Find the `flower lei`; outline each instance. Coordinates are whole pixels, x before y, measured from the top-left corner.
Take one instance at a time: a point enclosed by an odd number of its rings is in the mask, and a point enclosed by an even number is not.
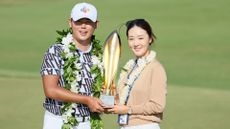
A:
[[[156,56],[156,52],[154,51],[150,51],[150,54],[148,56],[137,59],[137,66],[139,66],[135,68],[129,76],[130,77],[126,80],[125,85],[123,88],[124,89],[119,89],[120,92],[121,90],[120,98],[119,96],[120,102],[118,103],[124,105],[129,94],[129,91],[135,80],[140,74],[143,70],[147,64],[148,64],[153,60],[154,60]],[[127,77],[128,72],[129,72],[134,68],[136,64],[134,59],[132,59],[128,61],[122,69],[122,71],[120,75],[120,77],[118,81],[118,84],[120,84],[122,79],[125,79],[123,78]],[[122,87],[117,87],[120,88]]]
[[[64,80],[65,84],[64,88],[71,91],[75,93],[79,93],[80,87],[79,87],[81,79],[80,71],[82,67],[82,66],[79,59],[79,55],[75,54],[76,48],[75,43],[73,43],[72,30],[70,29],[66,29],[68,30],[58,31],[56,32],[61,36],[57,38],[57,42],[61,43],[64,49],[65,50],[61,53],[61,57],[64,61],[64,66],[63,70],[64,74]],[[95,39],[94,35],[92,38],[92,49],[91,54],[93,66],[91,68],[90,72],[94,80],[94,82],[92,86],[92,94],[93,96],[98,98],[100,97],[101,89],[103,83],[104,77],[103,72],[102,55],[102,48],[100,44],[100,41]],[[78,103],[64,102],[61,108],[61,110],[63,121],[62,129],[73,129],[73,126],[76,126],[80,123],[76,120],[75,116],[75,112],[74,108],[76,108]],[[103,129],[103,125],[102,120],[99,113],[91,113],[90,118],[91,128],[94,129]]]

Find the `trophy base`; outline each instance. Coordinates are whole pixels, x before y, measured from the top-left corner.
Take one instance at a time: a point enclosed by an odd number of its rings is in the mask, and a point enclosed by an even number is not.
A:
[[[106,95],[101,95],[101,97],[100,98],[104,105],[102,106],[105,108],[112,108],[114,105],[115,101],[115,97],[114,96]]]

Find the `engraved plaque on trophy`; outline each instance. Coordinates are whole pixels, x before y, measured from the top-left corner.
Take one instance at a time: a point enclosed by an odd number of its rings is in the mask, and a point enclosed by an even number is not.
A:
[[[114,83],[115,78],[118,66],[119,58],[120,58],[121,46],[120,38],[118,32],[115,30],[108,36],[105,42],[104,47],[103,59],[105,75],[104,86],[104,90],[100,98],[101,99],[103,103],[105,108],[109,108],[114,106],[115,100],[115,95],[116,89]]]

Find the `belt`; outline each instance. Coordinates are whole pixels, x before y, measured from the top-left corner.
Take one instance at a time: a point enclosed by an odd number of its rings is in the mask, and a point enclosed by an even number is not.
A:
[[[86,116],[80,117],[76,116],[76,120],[79,122],[86,122],[90,120],[90,116]]]

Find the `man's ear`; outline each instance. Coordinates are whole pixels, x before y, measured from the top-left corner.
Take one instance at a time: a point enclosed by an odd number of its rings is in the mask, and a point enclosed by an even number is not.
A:
[[[72,18],[68,19],[68,23],[70,28],[72,28],[72,23],[71,25],[72,19],[70,19]]]
[[[95,28],[98,28],[99,26],[99,21],[96,21],[96,25]]]

